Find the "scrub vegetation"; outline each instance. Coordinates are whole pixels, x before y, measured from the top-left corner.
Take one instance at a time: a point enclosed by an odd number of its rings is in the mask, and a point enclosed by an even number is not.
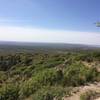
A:
[[[54,53],[48,52],[49,53],[44,52],[36,53],[16,53],[0,54],[0,100],[55,100],[60,100],[65,96],[71,96],[73,88],[76,87],[83,86],[89,83],[98,82],[100,82],[100,52],[98,51],[78,51],[80,52],[72,51],[64,51],[64,53],[58,52]],[[87,95],[83,95],[81,96],[81,100],[88,100],[83,98],[90,98],[90,94],[92,93],[94,94],[94,92],[89,92]],[[89,96],[86,96],[88,95],[89,93]]]

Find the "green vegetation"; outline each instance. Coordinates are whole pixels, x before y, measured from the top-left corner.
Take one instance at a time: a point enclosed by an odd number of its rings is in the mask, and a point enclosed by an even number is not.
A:
[[[92,51],[88,52],[82,51],[78,52],[72,51],[74,52],[67,51],[69,52],[61,53],[50,53],[52,52],[47,53],[41,52],[43,53],[12,53],[4,55],[0,55],[0,100],[24,100],[28,98],[30,98],[30,100],[52,100],[55,98],[57,98],[57,100],[61,100],[62,97],[71,95],[71,91],[75,86],[79,86],[96,81],[100,81],[100,71],[97,69],[99,69],[100,59],[100,52],[98,51]],[[89,98],[86,96],[81,96],[81,100],[88,100],[82,98]]]
[[[17,100],[19,95],[18,93],[19,91],[19,87],[17,85],[13,84],[4,84],[0,89],[0,100]]]
[[[84,85],[85,83],[95,81],[97,77],[99,74],[96,69],[97,68],[89,68],[85,67],[82,63],[74,63],[76,64],[71,64],[73,65],[69,66],[65,69],[64,78],[64,84],[66,85],[75,86]]]

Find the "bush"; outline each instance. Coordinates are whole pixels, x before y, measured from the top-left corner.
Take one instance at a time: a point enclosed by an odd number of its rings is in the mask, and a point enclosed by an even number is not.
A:
[[[8,79],[7,78],[7,77],[5,72],[1,71],[0,72],[0,82],[2,82]]]
[[[63,74],[62,71],[58,71],[54,69],[46,69],[42,71],[37,73],[33,78],[33,80],[35,80],[42,85],[52,85],[59,84],[63,78]]]
[[[19,92],[18,94],[19,90],[19,87],[13,84],[9,84],[7,85],[3,85],[1,89],[0,87],[0,100],[18,100],[19,96]]]
[[[74,86],[83,85],[87,82],[95,81],[96,76],[97,78],[98,73],[95,68],[88,68],[84,66],[84,65],[80,63],[75,63],[77,64],[74,64],[70,66],[65,70],[64,75],[64,79],[63,84],[66,85]]]
[[[22,83],[20,87],[21,87],[19,93],[21,99],[29,96],[34,93],[40,88],[41,88],[41,84],[40,84],[36,81],[31,79],[27,81],[26,81],[23,83]]]
[[[52,69],[49,69],[45,70],[36,74],[35,76],[27,81],[26,81],[22,84],[20,92],[22,98],[24,96],[29,96],[31,94],[35,92],[40,88],[44,86],[48,86],[55,85],[59,84],[62,78],[62,73],[59,71],[57,71]]]
[[[41,89],[39,89],[33,96],[32,94],[32,99],[35,100],[54,100],[55,97],[57,100],[61,100],[64,95],[66,94],[66,90],[64,88],[57,86],[59,87],[45,87]]]

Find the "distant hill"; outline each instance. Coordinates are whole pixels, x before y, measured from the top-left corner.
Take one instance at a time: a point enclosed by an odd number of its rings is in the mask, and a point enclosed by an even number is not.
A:
[[[33,52],[38,50],[39,51],[48,51],[52,50],[50,51],[55,50],[100,50],[100,46],[92,45],[88,45],[78,44],[74,44],[60,43],[35,43],[29,42],[31,43],[27,42],[16,42],[4,41],[0,41],[0,51],[29,51]]]

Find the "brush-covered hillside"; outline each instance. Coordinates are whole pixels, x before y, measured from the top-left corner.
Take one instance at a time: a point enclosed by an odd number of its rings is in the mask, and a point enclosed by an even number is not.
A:
[[[40,52],[34,53],[16,52],[11,53],[4,54],[6,53],[0,53],[0,100],[75,100],[72,98],[73,99],[69,98],[78,93],[79,89],[87,85],[97,83],[97,85],[100,81],[100,52],[98,51],[77,51],[79,52],[71,51],[65,51],[63,52]],[[96,92],[92,94],[92,92],[88,93],[83,93],[79,95],[80,100],[94,100],[99,97],[100,97],[100,92]]]

